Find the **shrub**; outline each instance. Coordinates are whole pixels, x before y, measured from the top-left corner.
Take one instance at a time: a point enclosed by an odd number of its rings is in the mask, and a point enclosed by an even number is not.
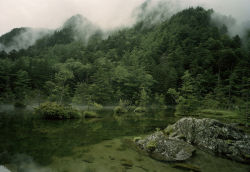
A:
[[[128,112],[127,111],[127,109],[125,107],[121,106],[116,106],[114,109],[114,113],[116,114],[120,114]]]
[[[14,103],[14,107],[19,108],[25,108],[26,106],[23,102],[19,101],[18,101]]]
[[[90,111],[86,111],[82,114],[84,114],[85,118],[98,118],[98,116],[96,112]]]
[[[66,106],[59,104],[58,104],[54,102],[47,102],[42,104],[37,108],[35,110],[36,114],[40,115],[43,119],[52,120],[70,119],[72,119],[79,118],[80,116],[77,110],[74,109],[70,106]]]
[[[138,107],[133,111],[137,113],[142,113],[147,112],[147,111],[146,107],[142,107],[140,106]]]
[[[128,112],[127,107],[129,103],[128,102],[121,99],[120,98],[119,105],[114,108],[114,113],[116,114],[127,113]]]
[[[93,105],[95,109],[99,111],[103,109],[103,106],[102,105],[95,102],[94,101]]]

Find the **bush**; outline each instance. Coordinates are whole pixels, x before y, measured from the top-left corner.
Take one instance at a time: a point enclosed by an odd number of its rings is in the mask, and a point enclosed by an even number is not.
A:
[[[114,109],[114,113],[116,114],[120,114],[128,112],[126,108],[122,106],[116,106]]]
[[[77,110],[74,109],[70,106],[66,106],[59,104],[58,104],[54,102],[47,102],[42,104],[37,108],[35,110],[36,114],[40,115],[43,119],[52,120],[70,119],[72,119],[79,118],[80,116]]]
[[[129,102],[127,101],[125,101],[121,99],[120,98],[119,105],[114,108],[114,113],[117,114],[127,113],[128,111],[127,107],[129,106]]]
[[[142,113],[147,112],[147,111],[146,107],[139,107],[141,106],[138,107],[133,111],[137,113]]]
[[[19,101],[18,101],[14,103],[14,107],[19,108],[25,108],[26,106],[23,102]]]
[[[86,111],[83,113],[85,118],[98,118],[98,116],[96,112],[90,111]]]
[[[102,105],[95,102],[94,101],[93,105],[96,110],[100,111],[104,108],[103,107]]]

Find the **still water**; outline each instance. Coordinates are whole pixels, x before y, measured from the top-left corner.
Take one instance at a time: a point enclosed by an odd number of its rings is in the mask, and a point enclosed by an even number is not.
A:
[[[183,171],[183,169],[177,169],[173,167],[173,163],[165,163],[154,160],[137,152],[127,141],[136,136],[148,134],[159,128],[163,129],[169,124],[173,124],[177,119],[171,111],[143,114],[125,114],[121,116],[114,115],[112,111],[108,111],[101,112],[102,118],[85,120],[86,119],[75,120],[53,121],[49,121],[37,119],[30,108],[25,110],[15,109],[11,106],[0,109],[0,172],[6,170],[14,172],[126,172],[166,172],[164,171],[174,172]],[[198,149],[195,156],[185,163],[191,164],[198,167],[205,172],[238,172],[248,172],[250,169],[249,165],[237,163],[226,159],[216,157],[199,150]]]

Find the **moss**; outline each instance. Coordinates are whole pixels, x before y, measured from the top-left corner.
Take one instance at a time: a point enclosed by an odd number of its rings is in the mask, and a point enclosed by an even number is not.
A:
[[[228,144],[232,144],[234,141],[229,139],[224,141]]]
[[[174,130],[173,125],[169,125],[165,130],[164,128],[164,134],[168,136],[172,133],[173,133]]]
[[[158,132],[162,129],[159,128],[154,129],[157,131],[155,132]]]
[[[146,146],[146,149],[150,151],[154,151],[157,145],[156,141],[151,140],[151,141],[148,142]]]
[[[135,142],[137,142],[143,138],[139,137],[134,137],[133,140]]]
[[[68,119],[72,119],[79,118],[80,116],[78,111],[74,109],[70,106],[64,106],[60,104],[54,103],[56,102],[47,102],[42,104],[37,108],[35,109],[35,113],[41,116],[41,118],[49,120],[57,120]]]

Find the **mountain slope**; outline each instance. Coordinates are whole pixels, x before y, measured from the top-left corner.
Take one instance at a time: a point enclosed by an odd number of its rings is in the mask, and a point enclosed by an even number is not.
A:
[[[32,45],[39,39],[51,33],[51,30],[47,29],[43,29],[27,28],[16,28],[11,31],[5,34],[0,37],[0,51],[4,51],[9,52],[13,50],[17,50],[17,51],[21,49],[26,49]]]
[[[0,51],[5,51],[8,53],[13,50],[27,49],[29,47],[33,45],[38,41],[36,48],[37,47],[45,47],[52,46],[58,44],[66,44],[70,43],[74,41],[80,41],[84,43],[87,43],[90,37],[96,34],[100,34],[102,33],[100,29],[85,18],[81,15],[77,15],[73,16],[66,21],[63,26],[53,31],[48,29],[21,28],[16,28],[0,37]]]
[[[107,39],[102,39],[101,35],[96,34],[95,29],[87,44],[83,42],[78,34],[86,28],[94,26],[80,16],[74,16],[66,22],[64,26],[51,35],[41,39],[33,46],[25,51],[20,51],[15,54],[3,55],[8,58],[4,58],[0,62],[4,67],[0,68],[1,76],[7,76],[2,78],[1,95],[4,99],[12,95],[17,98],[19,96],[16,88],[20,87],[22,80],[30,82],[23,84],[27,92],[40,90],[48,99],[55,101],[59,99],[81,103],[97,102],[103,104],[115,104],[121,99],[126,101],[130,104],[145,105],[165,100],[167,104],[181,104],[183,113],[189,113],[199,107],[211,107],[227,109],[237,107],[247,107],[250,82],[250,52],[242,42],[240,36],[231,37],[217,25],[213,24],[211,16],[214,11],[197,8],[190,8],[177,13],[165,21],[144,27],[149,24],[148,19],[144,22],[140,21],[131,28],[125,28],[112,33]],[[93,29],[85,29],[88,32]],[[244,38],[249,42],[249,38]]]
[[[102,33],[100,29],[85,18],[81,15],[77,15],[73,16],[66,21],[63,25],[63,26],[56,30],[53,34],[43,38],[39,40],[36,46],[37,47],[48,47],[53,46],[57,44],[68,44],[75,41],[79,41],[83,43],[87,43],[91,36]]]

